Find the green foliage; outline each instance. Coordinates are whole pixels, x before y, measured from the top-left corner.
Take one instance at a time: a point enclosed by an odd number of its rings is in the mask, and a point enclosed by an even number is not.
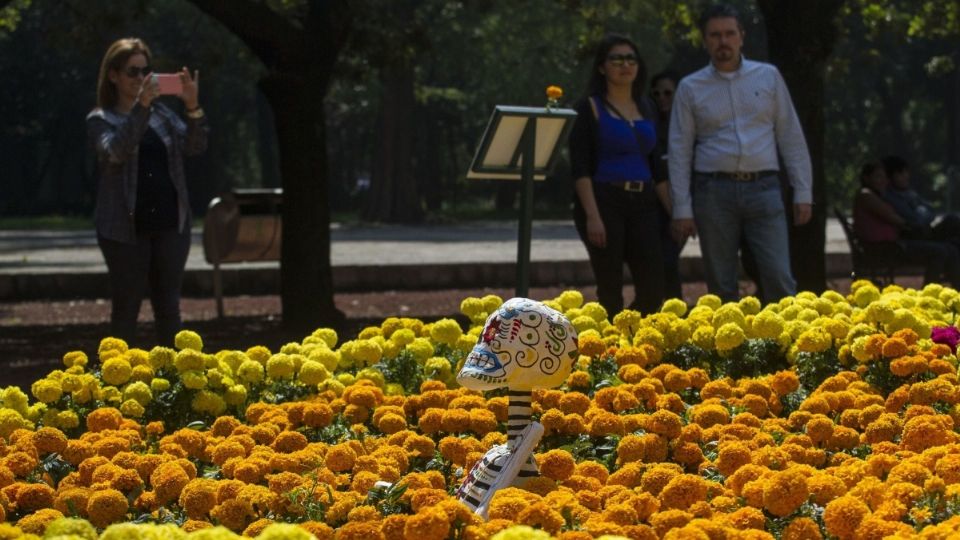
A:
[[[383,517],[395,514],[410,514],[410,506],[408,501],[401,499],[408,487],[405,483],[395,483],[388,487],[376,486],[370,490],[363,505],[374,506]]]
[[[326,522],[326,512],[334,500],[334,495],[329,485],[320,483],[315,476],[312,485],[308,488],[303,486],[295,488],[285,494],[286,498],[297,511],[293,512],[283,512],[272,517],[275,519],[296,523],[307,521],[313,521]],[[325,488],[326,501],[322,496],[316,496],[320,487]],[[337,524],[329,523],[332,527]]]
[[[804,352],[797,353],[795,364],[796,372],[801,384],[802,391],[806,394],[812,393],[824,380],[840,372],[842,368],[836,349],[831,347],[825,351],[816,353]]]
[[[586,394],[591,397],[600,389],[623,384],[617,375],[619,367],[615,359],[612,355],[605,355],[591,361],[588,366],[587,371],[590,376],[591,385]]]
[[[713,378],[728,376],[735,379],[745,377],[758,377],[762,375],[779,371],[789,367],[780,345],[775,340],[767,339],[747,339],[738,347],[725,353],[719,354],[716,362],[711,365],[713,370],[711,374]]]

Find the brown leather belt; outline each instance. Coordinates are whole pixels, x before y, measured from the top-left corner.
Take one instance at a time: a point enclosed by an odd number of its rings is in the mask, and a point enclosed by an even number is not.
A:
[[[643,192],[645,187],[646,182],[638,181],[633,182],[612,182],[605,184],[617,188],[621,188],[628,192]]]
[[[720,171],[710,172],[696,172],[697,175],[708,177],[706,178],[732,180],[742,182],[752,182],[765,177],[777,175],[780,172],[776,170],[762,170],[764,171],[748,172],[743,171],[731,172]]]

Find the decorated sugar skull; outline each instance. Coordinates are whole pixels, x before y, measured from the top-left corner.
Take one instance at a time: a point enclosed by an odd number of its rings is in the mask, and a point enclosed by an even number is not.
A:
[[[530,390],[541,387],[552,388],[560,386],[569,375],[578,356],[577,337],[576,332],[569,320],[559,312],[539,302],[524,298],[514,298],[507,301],[488,318],[478,342],[470,353],[457,377],[457,381],[466,388],[480,391],[506,387],[516,390]]]

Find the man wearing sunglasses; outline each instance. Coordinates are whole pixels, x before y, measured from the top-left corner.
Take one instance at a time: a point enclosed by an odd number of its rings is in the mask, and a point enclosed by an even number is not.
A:
[[[796,294],[796,282],[791,272],[786,214],[780,190],[778,150],[794,191],[793,224],[799,226],[811,220],[812,168],[803,132],[782,76],[773,65],[744,59],[741,54],[744,33],[737,10],[727,5],[715,5],[704,11],[699,26],[712,63],[682,80],[676,91],[670,125],[668,157],[673,201],[672,230],[678,240],[699,234],[709,291],[730,302],[738,298],[738,250],[742,235],[756,259],[764,303]]]

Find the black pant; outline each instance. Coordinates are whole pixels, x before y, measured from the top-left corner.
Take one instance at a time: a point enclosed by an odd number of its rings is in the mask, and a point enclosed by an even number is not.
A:
[[[680,255],[687,240],[678,243],[673,237],[671,227],[671,216],[660,204],[657,211],[660,216],[661,238],[661,246],[664,263],[665,297],[683,299],[682,284],[680,273]]]
[[[574,220],[579,234],[587,249],[597,284],[597,294],[599,302],[606,310],[610,318],[623,310],[623,264],[627,263],[635,288],[635,299],[629,307],[647,314],[659,310],[665,298],[663,252],[661,246],[661,229],[657,206],[659,202],[651,185],[647,185],[643,192],[627,192],[623,188],[593,183],[593,189],[598,209],[606,230],[606,248],[598,248],[589,242],[586,227],[586,216],[579,199],[575,198]]]
[[[183,274],[191,241],[189,229],[181,233],[174,230],[138,234],[136,244],[123,243],[98,236],[98,243],[106,262],[110,279],[112,303],[111,318],[111,334],[132,344],[135,339],[137,320],[143,298],[149,286],[149,296],[154,314],[157,344],[172,347],[176,333],[181,329],[180,305],[180,292]]]

